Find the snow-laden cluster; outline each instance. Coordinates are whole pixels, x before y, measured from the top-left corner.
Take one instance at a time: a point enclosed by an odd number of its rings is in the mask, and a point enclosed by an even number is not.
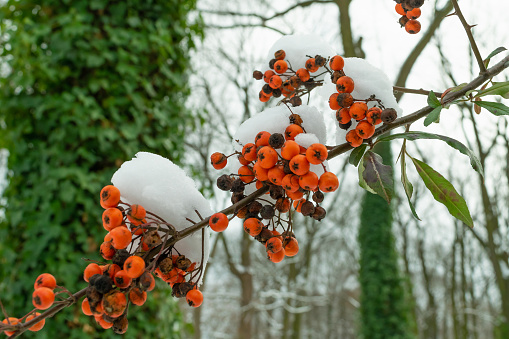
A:
[[[133,159],[124,163],[113,175],[112,182],[120,191],[122,201],[131,204],[140,204],[148,211],[155,214],[174,226],[178,232],[192,225],[186,218],[196,221],[200,220],[196,211],[204,218],[210,216],[212,212],[209,203],[197,189],[193,180],[186,175],[185,171],[164,157],[149,152],[139,152]],[[200,231],[179,241],[174,247],[193,262],[201,263],[202,257],[202,232]],[[209,254],[209,230],[205,227],[204,252],[203,256],[204,262],[204,270]]]

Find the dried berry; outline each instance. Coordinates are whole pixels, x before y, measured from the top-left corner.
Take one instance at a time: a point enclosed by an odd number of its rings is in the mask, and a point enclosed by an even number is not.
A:
[[[253,78],[257,80],[259,80],[263,79],[263,75],[264,76],[262,72],[257,70],[256,69],[253,73]]]
[[[397,117],[397,113],[395,109],[391,108],[386,108],[388,109],[384,109],[381,114],[381,118],[384,123],[389,124],[393,122]]]
[[[245,183],[240,179],[235,179],[232,184],[230,191],[234,193],[241,193],[243,192],[245,187]]]
[[[216,183],[218,188],[224,191],[229,191],[232,187],[234,179],[228,175],[224,174],[225,175],[222,175],[218,178]]]
[[[285,141],[283,134],[279,133],[274,133],[270,136],[269,141],[269,145],[275,149],[281,148],[283,145]]]
[[[314,193],[312,197],[313,201],[315,201],[317,203],[321,203],[324,199],[324,194],[320,191],[318,191]]]
[[[264,219],[271,219],[274,217],[275,213],[274,208],[270,205],[267,205],[263,206],[260,212],[261,217]]]

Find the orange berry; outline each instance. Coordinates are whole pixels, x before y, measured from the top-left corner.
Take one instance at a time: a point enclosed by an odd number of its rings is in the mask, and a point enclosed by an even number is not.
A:
[[[44,273],[40,275],[39,275],[35,281],[34,285],[34,289],[36,289],[40,287],[47,287],[53,290],[56,286],[56,280],[53,275],[52,275],[48,273]]]
[[[262,102],[266,102],[270,100],[270,96],[266,95],[263,91],[262,89],[259,93],[259,100]]]
[[[191,307],[198,307],[202,304],[203,300],[203,293],[196,289],[193,289],[186,293],[186,300]]]
[[[242,165],[249,165],[250,163],[250,161],[247,161],[244,157],[243,155],[239,155],[238,158],[239,163]]]
[[[279,60],[274,63],[274,68],[275,72],[280,74],[284,73],[288,69],[288,65],[286,61],[282,60]]]
[[[121,292],[116,290],[112,290],[103,296],[102,301],[102,305],[105,314],[111,317],[115,318],[121,316],[125,310],[127,306],[127,299],[125,294]]]
[[[329,62],[329,65],[332,70],[337,71],[342,70],[344,66],[344,60],[341,56],[337,55],[333,57],[332,57]]]
[[[110,265],[105,265],[105,267],[103,269],[103,274],[105,273],[113,280],[117,272],[121,271],[121,267],[119,265],[115,264],[108,264]]]
[[[400,15],[406,15],[406,11],[405,11],[400,3],[399,3],[397,4],[396,4],[395,8],[396,12]]]
[[[346,108],[342,108],[336,111],[336,118],[339,123],[344,125],[345,124],[349,123],[351,120],[351,116],[349,112],[350,108],[344,107]]]
[[[104,314],[104,310],[101,302],[98,302],[94,305],[90,305],[90,309],[94,317],[99,316],[103,314]]]
[[[300,154],[295,156],[290,160],[290,170],[295,174],[301,176],[305,174],[309,171],[310,167],[309,161],[307,159],[305,155]]]
[[[101,190],[100,197],[100,203],[103,208],[108,208],[117,206],[120,201],[120,193],[119,189],[112,185],[107,185]]]
[[[289,192],[295,192],[300,188],[299,183],[299,178],[297,175],[291,174],[286,174],[282,181],[282,185],[285,190]]]
[[[289,211],[291,206],[290,201],[288,198],[281,198],[276,201],[276,209],[282,213],[285,213]]]
[[[274,75],[275,75],[274,71],[270,70],[266,70],[268,71],[265,71],[263,78],[266,83],[269,83],[270,82],[270,78]]]
[[[41,287],[36,289],[33,293],[32,297],[32,301],[35,308],[42,310],[44,310],[50,307],[53,303],[55,298],[55,294],[54,293],[50,288],[45,287]]]
[[[303,197],[303,192],[299,190],[292,192],[287,191],[286,193],[287,197],[295,201],[301,200]]]
[[[405,25],[405,29],[408,33],[413,34],[414,34],[418,33],[421,29],[421,25],[419,21],[417,20],[409,20]]]
[[[242,152],[242,154],[247,161],[251,162],[255,160],[256,160],[257,156],[256,148],[257,148],[255,144],[253,143],[248,143],[243,147]]]
[[[341,108],[342,108],[339,104],[337,100],[339,93],[333,93],[329,98],[329,107],[333,110],[337,110]]]
[[[103,242],[100,246],[100,253],[102,257],[106,260],[111,260],[115,254],[116,253],[116,249],[113,246],[112,242],[110,241],[108,242]]]
[[[112,229],[121,225],[123,221],[123,215],[121,211],[117,208],[108,208],[103,212],[102,216],[103,226],[107,231],[111,231]]]
[[[363,141],[364,140],[360,137],[359,136],[355,130],[351,130],[346,134],[345,138],[348,143],[353,147],[357,147],[361,145]]]
[[[340,108],[346,107],[350,107],[353,103],[353,98],[351,94],[347,93],[338,93],[336,100]]]
[[[223,168],[225,167],[227,163],[227,159],[225,155],[224,154],[219,152],[216,152],[212,154],[210,158],[212,166],[216,169],[218,170]]]
[[[132,303],[136,305],[141,306],[146,302],[147,298],[147,293],[136,287],[137,288],[133,288],[129,293],[129,299]]]
[[[44,327],[45,323],[45,319],[42,319],[42,320],[33,325],[29,328],[29,331],[36,332],[40,330]],[[40,315],[42,314],[38,312],[36,312],[30,315],[25,319],[25,323],[29,322],[30,321]]]
[[[262,231],[263,225],[259,219],[255,218],[249,218],[244,221],[243,226],[244,230],[250,235],[254,237],[256,236]]]
[[[86,282],[89,282],[89,279],[93,276],[97,274],[101,274],[103,273],[102,270],[98,264],[94,263],[91,263],[85,268],[84,272],[83,277]]]
[[[306,151],[306,157],[308,161],[312,164],[321,164],[325,159],[326,161],[328,154],[328,150],[323,144],[317,143],[310,145]]]
[[[255,184],[255,186],[257,190],[263,187],[263,182],[259,180],[257,180]],[[266,194],[270,193],[268,192],[266,193],[264,194]]]
[[[313,172],[309,171],[304,175],[299,177],[299,186],[305,190],[311,191],[318,187],[318,182],[319,180],[317,174]]]
[[[282,240],[277,237],[273,237],[268,240],[267,240],[265,245],[267,250],[267,252],[276,253],[282,250],[283,249]]]
[[[381,123],[382,122],[381,117],[382,110],[381,109],[377,107],[373,107],[368,110],[366,114],[366,119],[369,123],[373,125],[377,125]]]
[[[93,314],[91,310],[90,305],[88,298],[84,298],[82,302],[81,307],[83,313],[88,316],[92,316]]]
[[[364,102],[355,102],[350,106],[349,111],[350,116],[354,119],[358,121],[364,119],[368,110],[367,104]]]
[[[286,243],[286,245],[284,245],[285,255],[289,257],[295,256],[298,252],[299,251],[299,247],[297,239],[293,237],[292,237],[285,241]]]
[[[330,172],[324,172],[320,177],[318,185],[320,191],[325,192],[332,192],[336,190],[339,186],[339,182],[337,177],[334,173]]]
[[[420,8],[415,8],[410,11],[407,12],[406,15],[407,18],[410,19],[410,20],[419,18],[421,16],[421,12]]]
[[[228,226],[229,222],[228,218],[225,214],[221,213],[214,213],[209,219],[209,225],[212,230],[216,232],[221,232],[225,230]]]
[[[110,232],[112,239],[112,244],[115,249],[124,249],[131,243],[132,239],[132,235],[128,228],[124,226],[119,226],[121,227],[117,227],[110,231]]]
[[[123,268],[126,273],[130,278],[135,279],[142,275],[145,270],[145,263],[144,259],[138,256],[134,255],[129,257],[128,257],[124,263]]]
[[[265,131],[260,131],[255,137],[255,144],[256,148],[260,147],[261,146],[268,146],[269,144],[269,140],[271,135],[269,132]]]
[[[280,76],[276,75],[275,75],[270,78],[269,85],[272,89],[276,89],[281,87],[283,82]]]
[[[354,89],[354,82],[352,78],[347,76],[342,76],[337,80],[336,84],[336,88],[339,93],[351,93]]]
[[[282,181],[286,174],[284,171],[284,166],[280,165],[277,165],[268,170],[268,178],[271,183],[278,185],[282,185]]]
[[[238,171],[239,178],[245,183],[249,183],[253,181],[255,177],[253,172],[250,167],[246,166],[241,166]]]
[[[1,322],[7,325],[16,325],[20,323],[19,319],[14,317],[10,317],[7,319],[5,319]],[[14,335],[13,334],[17,331],[4,331],[4,333],[8,336]]]
[[[144,207],[138,204],[133,204],[127,212],[127,217],[130,221],[136,225],[142,223],[143,219],[146,217],[146,211]]]
[[[364,120],[358,123],[355,129],[355,130],[359,136],[363,139],[367,139],[374,135],[375,129],[374,125],[370,124],[368,121]]]
[[[287,140],[294,140],[295,136],[301,133],[303,133],[303,131],[302,127],[296,124],[291,124],[285,129],[285,133],[284,133],[286,141]]]
[[[108,321],[104,318],[104,314],[98,316],[94,316],[94,318],[99,325],[104,329],[108,329],[112,327],[113,325],[113,323]]]
[[[259,182],[268,180],[268,169],[264,168],[261,166],[259,161],[257,161],[253,166],[253,171],[255,175],[255,177],[259,180],[257,183]]]
[[[276,164],[278,160],[278,155],[277,153],[272,147],[268,146],[263,146],[258,152],[258,162],[257,162],[262,168],[269,169],[276,165]]]
[[[286,54],[284,50],[279,50],[274,53],[275,59],[279,60],[283,60],[285,58]]]
[[[308,70],[304,68],[301,68],[296,71],[296,75],[299,77],[302,82],[305,82],[309,80],[310,79],[310,75]]]
[[[287,160],[291,160],[292,158],[300,153],[300,145],[296,142],[293,140],[287,140],[283,145],[281,149],[281,154],[282,158]]]
[[[269,251],[267,252],[268,258],[271,261],[275,263],[279,263],[280,262],[284,259],[285,255],[285,251],[286,250],[282,249],[281,250],[275,253],[269,252]]]
[[[306,61],[305,66],[305,68],[310,72],[312,73],[317,71],[319,68],[320,67],[316,65],[315,58],[310,58]]]
[[[124,289],[130,286],[132,279],[128,276],[126,271],[122,270],[119,270],[115,275],[113,281],[118,288]]]
[[[151,291],[155,288],[155,280],[153,276],[149,271],[146,271],[140,276],[139,281],[139,285],[142,290]]]

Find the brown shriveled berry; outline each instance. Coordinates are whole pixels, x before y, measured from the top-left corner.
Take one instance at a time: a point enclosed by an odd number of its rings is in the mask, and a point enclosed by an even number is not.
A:
[[[152,248],[162,243],[162,241],[161,237],[158,232],[154,230],[147,233],[146,234],[143,238],[143,243],[149,247],[150,248]]]
[[[344,130],[348,130],[351,126],[352,125],[352,121],[347,122],[349,123],[343,124],[339,123],[339,127]]]
[[[300,97],[294,96],[296,97],[292,97],[289,101],[290,105],[291,103],[293,107],[296,107],[302,105],[302,99]]]
[[[245,185],[243,181],[240,179],[235,179],[232,184],[230,191],[234,193],[240,193],[244,192]]]
[[[181,255],[177,257],[176,262],[176,266],[177,268],[182,270],[185,271],[190,267],[192,263],[190,259],[187,258],[183,255]]]
[[[257,80],[259,80],[263,79],[263,73],[261,71],[255,70],[253,73],[253,78]]]
[[[321,203],[324,199],[324,194],[320,191],[318,191],[313,193],[312,200],[316,202],[317,203]]]
[[[147,291],[152,291],[155,287],[155,280],[153,276],[149,271],[146,271],[140,276],[138,284],[141,289]]]
[[[381,119],[385,124],[389,124],[393,122],[397,117],[397,113],[395,109],[391,108],[386,108],[388,109],[384,109],[381,113]]]
[[[406,15],[402,15],[399,19],[398,21],[402,28],[403,27],[404,27],[409,20],[409,19]]]
[[[283,60],[285,58],[286,54],[284,50],[279,50],[274,53],[274,55],[275,59],[279,60]]]
[[[110,316],[115,318],[121,316],[127,306],[127,299],[125,294],[117,290],[113,290],[103,296],[102,303],[103,308],[105,313]]]
[[[301,207],[301,213],[305,216],[309,216],[313,214],[315,209],[315,205],[310,201],[307,201],[303,203]]]
[[[279,186],[272,185],[269,189],[270,196],[271,198],[276,200],[284,196],[284,191],[283,187]]]
[[[123,267],[125,261],[130,255],[128,251],[124,249],[123,249],[116,251],[116,252],[112,260],[113,264],[115,264],[119,266],[119,267]]]
[[[224,174],[225,175],[222,175],[218,178],[216,183],[218,188],[224,191],[228,191],[231,189],[234,179],[228,175]]]
[[[272,94],[272,96],[276,98],[280,97],[282,93],[280,88],[275,88],[277,89],[273,89]]]
[[[285,142],[285,137],[280,133],[274,133],[270,136],[269,141],[269,145],[275,149],[278,149],[282,147]]]
[[[158,267],[163,274],[168,274],[174,267],[172,258],[167,257],[160,261],[157,267]]]
[[[194,288],[194,286],[192,283],[183,281],[185,282],[177,283],[176,282],[172,288],[172,296],[177,298],[181,298],[185,297],[188,292]]]
[[[245,199],[245,195],[241,192],[235,192],[237,193],[233,193],[231,198],[231,202],[234,204],[243,199],[244,197]]]
[[[407,0],[407,1],[409,5],[410,6],[414,8],[419,8],[424,4],[424,0]]]
[[[275,207],[279,212],[284,213],[288,212],[290,208],[290,200],[287,198],[278,198],[276,202]]]
[[[275,214],[274,207],[270,205],[264,205],[260,211],[260,214],[263,219],[271,219],[273,218]]]
[[[272,232],[265,227],[264,227],[260,233],[256,236],[255,235],[255,240],[256,240],[264,244],[265,244],[267,240],[273,237],[273,236]]]
[[[320,221],[325,217],[326,213],[325,209],[323,207],[319,206],[318,206],[316,207],[315,208],[314,213],[311,215],[315,220]]]
[[[315,58],[315,64],[320,67],[323,67],[326,63],[327,60],[323,57],[319,55],[316,55]]]
[[[337,83],[337,81],[338,81],[340,77],[345,76],[344,72],[342,70],[340,71],[334,71],[331,76],[331,79],[332,83]]]
[[[126,316],[122,316],[122,317],[115,319],[113,323],[113,331],[117,334],[122,334],[126,333],[128,326],[128,321]]]

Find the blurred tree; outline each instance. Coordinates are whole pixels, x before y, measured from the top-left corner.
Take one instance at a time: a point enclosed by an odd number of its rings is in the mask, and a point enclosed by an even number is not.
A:
[[[188,129],[193,127],[193,117],[183,106],[188,93],[189,49],[194,48],[193,37],[203,35],[200,20],[189,21],[189,14],[195,7],[195,0],[146,1],[70,0],[8,1],[1,9],[1,59],[5,64],[0,93],[2,105],[0,115],[2,131],[0,146],[8,150],[8,186],[3,195],[5,199],[5,216],[0,231],[0,293],[6,309],[14,316],[24,314],[32,308],[30,301],[34,279],[42,272],[53,272],[59,284],[73,291],[85,286],[81,276],[86,263],[82,258],[100,259],[98,246],[104,234],[100,223],[102,210],[98,204],[100,188],[109,183],[114,170],[139,151],[149,151],[163,155],[178,163],[183,155],[183,139]],[[151,296],[143,312],[130,312],[132,323],[126,337],[178,337],[184,325],[176,304],[171,301],[168,289],[162,289]],[[81,311],[77,306],[48,322],[37,338],[49,338],[57,335],[69,338],[111,337],[111,332],[99,330],[93,321],[80,315]]]

